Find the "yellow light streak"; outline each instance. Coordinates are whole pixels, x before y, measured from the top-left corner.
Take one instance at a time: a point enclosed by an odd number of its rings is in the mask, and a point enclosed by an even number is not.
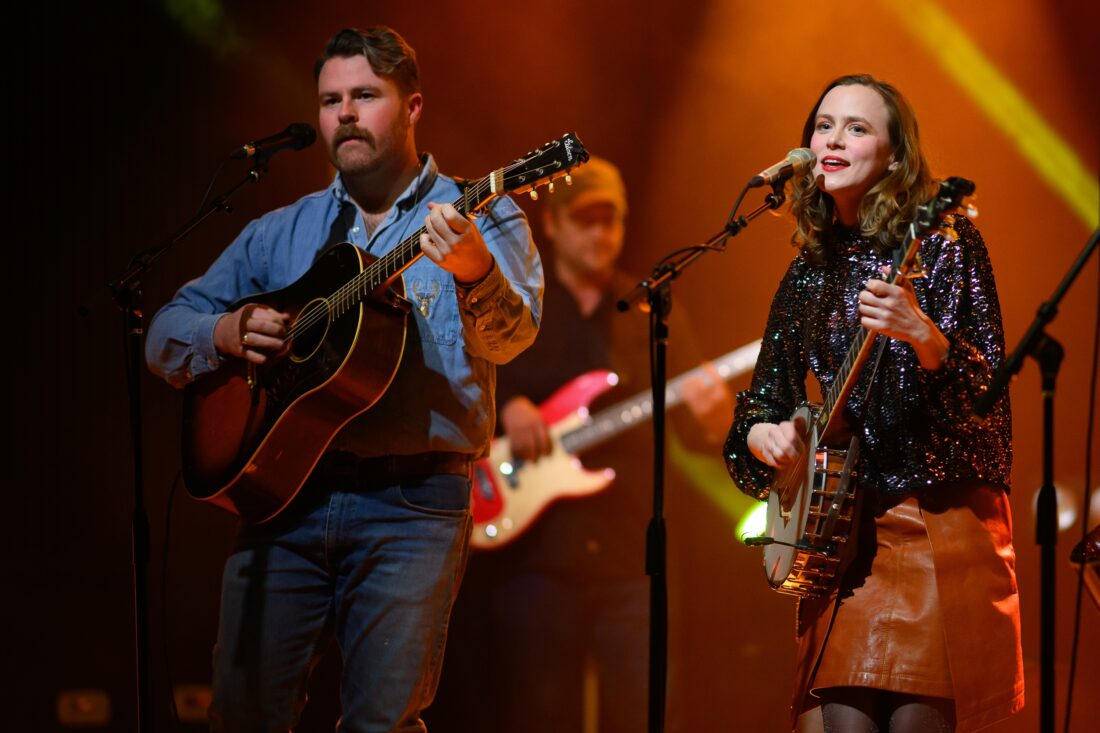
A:
[[[1023,157],[1028,160],[1042,179],[1062,198],[1089,229],[1095,229],[1100,223],[1100,189],[1096,174],[1088,171],[1076,153],[1043,118],[1039,113],[946,12],[935,3],[927,0],[884,0],[914,36],[968,94],[1002,132],[1011,139]]]

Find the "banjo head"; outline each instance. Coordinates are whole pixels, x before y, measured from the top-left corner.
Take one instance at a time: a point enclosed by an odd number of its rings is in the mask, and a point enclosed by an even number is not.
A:
[[[858,457],[858,441],[853,438],[847,451],[819,445],[813,406],[805,405],[794,412],[794,417],[804,417],[809,428],[805,438],[808,449],[799,467],[778,476],[769,495],[765,536],[774,540],[763,548],[764,569],[769,585],[779,592],[804,597],[822,596],[830,590],[850,551],[847,541],[851,531],[856,501],[856,478],[855,463]],[[783,510],[783,493],[793,497],[789,510]]]

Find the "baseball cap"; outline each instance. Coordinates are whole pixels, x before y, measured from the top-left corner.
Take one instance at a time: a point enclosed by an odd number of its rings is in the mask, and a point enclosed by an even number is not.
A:
[[[625,188],[619,169],[613,164],[605,159],[595,156],[590,156],[589,161],[571,171],[572,185],[567,185],[563,179],[556,181],[554,192],[546,197],[548,207],[555,211],[565,208],[578,208],[594,203],[612,203],[621,215],[625,215],[628,211]]]

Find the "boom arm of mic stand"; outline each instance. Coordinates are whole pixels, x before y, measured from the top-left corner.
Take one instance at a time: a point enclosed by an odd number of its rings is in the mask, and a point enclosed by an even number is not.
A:
[[[650,278],[640,282],[618,300],[616,304],[617,309],[622,312],[629,310],[637,303],[648,303],[649,293],[659,288],[665,283],[674,279],[705,253],[712,250],[723,250],[728,239],[735,236],[764,211],[778,209],[786,199],[783,193],[783,182],[777,182],[772,185],[773,192],[766,196],[765,203],[755,209],[746,216],[737,216],[736,211],[749,187],[742,191],[735,204],[725,227],[703,243],[692,248],[689,254],[681,259],[659,265],[654,268]]]
[[[212,215],[220,211],[232,214],[232,209],[228,204],[229,199],[247,184],[258,182],[267,171],[266,157],[258,157],[255,164],[246,176],[225,193],[213,200],[208,208],[197,214],[183,224],[177,232],[170,236],[165,243],[146,249],[135,256],[125,273],[109,283],[108,287],[118,300],[122,294],[135,286],[146,272],[174,245],[183,239],[200,224]]]

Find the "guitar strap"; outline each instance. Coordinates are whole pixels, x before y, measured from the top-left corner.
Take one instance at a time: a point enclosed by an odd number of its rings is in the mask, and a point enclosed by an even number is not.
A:
[[[324,244],[318,251],[314,258],[314,264],[332,248],[339,244],[350,241],[350,232],[355,223],[356,209],[354,203],[349,200],[345,200],[341,204],[340,210],[331,225]]]

